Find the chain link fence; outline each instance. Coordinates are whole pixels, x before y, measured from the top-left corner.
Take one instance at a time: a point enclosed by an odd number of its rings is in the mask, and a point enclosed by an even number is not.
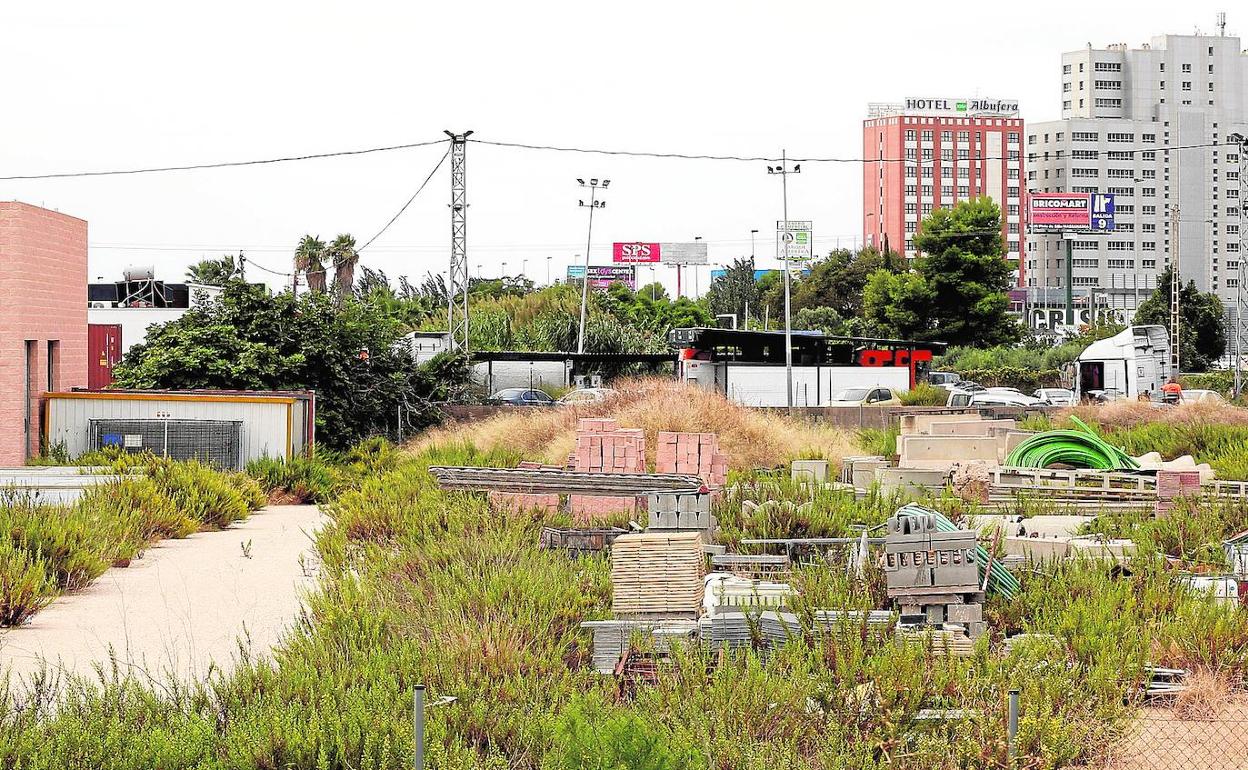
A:
[[[1242,770],[1248,767],[1248,704],[1225,707],[1219,715],[1202,718],[1187,716],[1166,708],[1146,708],[1141,710],[1123,739],[1109,749],[1103,768],[1107,770]]]

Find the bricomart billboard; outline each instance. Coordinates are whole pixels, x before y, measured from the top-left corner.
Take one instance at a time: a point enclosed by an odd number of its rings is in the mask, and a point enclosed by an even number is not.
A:
[[[1033,231],[1066,232],[1114,231],[1115,197],[1111,194],[1067,193],[1034,193],[1030,195],[1028,224]]]

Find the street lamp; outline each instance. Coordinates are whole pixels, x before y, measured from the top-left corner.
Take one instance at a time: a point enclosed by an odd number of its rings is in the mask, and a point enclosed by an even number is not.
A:
[[[546,258],[547,263],[546,278],[546,284],[549,285],[551,284],[551,263],[554,255],[548,255]]]
[[[788,413],[791,417],[793,413],[793,389],[791,315],[791,288],[789,246],[794,237],[789,230],[789,222],[787,218],[787,175],[800,173],[800,164],[795,164],[792,168],[788,168],[786,152],[782,150],[782,159],[779,166],[767,166],[768,174],[781,176],[782,184],[783,226],[781,230],[784,247],[783,255],[785,346],[787,405]]]
[[[502,263],[502,277],[504,281],[507,276],[507,262],[505,259]]]
[[[755,259],[755,237],[759,230],[755,229],[751,229],[750,233],[751,235],[751,260],[754,261]]]
[[[522,269],[520,275],[523,278],[527,273],[527,259],[522,259]]]
[[[599,184],[599,178],[591,178],[588,184],[581,178],[577,178],[578,184],[582,187],[588,187],[591,191],[591,197],[588,204],[582,199],[578,201],[578,206],[588,208],[587,243],[584,262],[585,272],[582,278],[582,293],[578,334],[578,354],[584,354],[585,331],[587,320],[587,304],[589,273],[590,249],[592,241],[592,226],[594,210],[606,207],[606,202],[597,199],[596,194]],[[600,186],[605,190],[610,184],[610,179],[603,179]]]

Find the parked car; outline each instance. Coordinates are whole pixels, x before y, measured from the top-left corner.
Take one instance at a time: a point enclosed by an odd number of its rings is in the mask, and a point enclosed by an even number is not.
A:
[[[615,390],[608,388],[582,388],[568,392],[558,400],[557,404],[561,406],[570,406],[600,403],[615,394]]]
[[[1043,404],[1039,399],[1006,389],[994,391],[983,389],[976,391],[969,391],[958,389],[952,391],[947,402],[948,407],[1006,406],[1025,407],[1039,406]]]
[[[961,376],[954,372],[934,371],[929,373],[927,379],[929,384],[938,387],[948,388],[961,381]]]
[[[1225,399],[1216,391],[1200,389],[1194,389],[1190,390],[1185,390],[1181,393],[1182,403],[1203,403],[1212,404],[1225,403]]]
[[[490,396],[489,401],[493,403],[517,406],[551,406],[555,404],[555,400],[551,396],[540,390],[521,388],[507,388],[496,392]]]
[[[882,387],[856,387],[843,390],[838,393],[828,402],[824,406],[838,407],[887,406],[901,405],[900,401],[890,388]]]
[[[1071,390],[1062,388],[1041,388],[1034,391],[1033,396],[1046,404],[1056,406],[1074,406],[1076,403],[1075,393]]]

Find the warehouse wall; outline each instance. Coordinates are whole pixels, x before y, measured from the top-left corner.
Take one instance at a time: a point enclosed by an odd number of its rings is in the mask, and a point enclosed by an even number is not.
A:
[[[0,202],[0,423],[6,427],[0,435],[0,466],[20,465],[39,451],[41,402],[44,392],[85,386],[87,369],[87,222],[74,217],[19,202]]]
[[[292,399],[273,398],[269,399],[223,396],[189,396],[184,399],[165,399],[146,394],[91,394],[87,397],[73,394],[50,395],[48,402],[47,435],[50,446],[61,441],[72,458],[90,450],[90,419],[152,419],[235,420],[242,422],[240,454],[244,462],[263,456],[287,457],[289,434],[294,455],[304,451],[304,432],[299,424],[301,410],[293,409]]]

